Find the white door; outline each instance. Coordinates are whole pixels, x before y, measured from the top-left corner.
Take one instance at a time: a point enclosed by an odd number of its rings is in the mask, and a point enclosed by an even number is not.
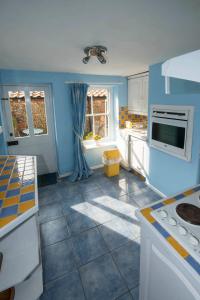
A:
[[[3,121],[5,136],[8,146],[8,150],[9,154],[22,155],[36,155],[37,157],[38,174],[45,174],[55,172],[57,171],[56,148],[55,142],[54,123],[53,109],[52,100],[49,86],[3,86],[3,99],[2,103]]]

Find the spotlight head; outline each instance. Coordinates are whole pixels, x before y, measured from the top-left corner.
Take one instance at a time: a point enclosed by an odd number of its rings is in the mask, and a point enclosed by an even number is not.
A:
[[[97,56],[98,59],[101,64],[105,64],[106,62],[106,60],[102,54],[101,54]]]
[[[82,59],[82,60],[84,64],[87,64],[90,58],[90,56],[87,56]]]
[[[107,53],[107,48],[103,46],[98,45],[100,46],[98,46],[94,46],[86,47],[84,50],[85,55],[86,55],[82,60],[83,63],[86,64],[87,64],[91,56],[96,56],[100,63],[102,64],[106,64],[106,58],[102,55]]]

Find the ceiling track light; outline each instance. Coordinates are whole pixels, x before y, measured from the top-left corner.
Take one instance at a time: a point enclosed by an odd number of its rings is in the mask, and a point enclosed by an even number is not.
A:
[[[93,46],[89,47],[86,47],[84,50],[84,52],[86,55],[82,60],[83,63],[86,64],[89,62],[91,56],[96,56],[98,60],[101,64],[105,64],[107,62],[105,56],[104,58],[104,54],[108,53],[107,52],[107,48],[103,46]]]

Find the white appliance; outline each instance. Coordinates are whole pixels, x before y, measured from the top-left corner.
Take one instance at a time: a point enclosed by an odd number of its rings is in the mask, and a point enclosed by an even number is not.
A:
[[[194,108],[191,106],[184,106],[162,105],[151,105],[150,132],[150,146],[190,162],[191,158],[192,141],[193,127],[193,120]]]
[[[150,213],[157,222],[155,226],[140,215],[138,215],[141,221],[141,246],[140,269],[140,300],[200,300],[200,192],[198,191],[193,194],[186,197],[176,197],[176,202],[163,206],[163,200],[154,204],[154,210]],[[173,241],[173,248],[168,241],[169,236]]]
[[[183,245],[186,250],[200,263],[200,192],[196,192],[196,193],[175,202],[169,205],[159,208],[151,213],[152,215],[162,226],[164,228],[182,245]],[[195,219],[195,206],[196,208],[197,213]]]

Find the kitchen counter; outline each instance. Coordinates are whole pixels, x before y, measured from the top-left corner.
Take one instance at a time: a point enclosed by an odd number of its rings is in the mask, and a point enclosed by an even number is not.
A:
[[[15,300],[34,300],[39,298],[43,290],[42,270],[41,257],[39,227],[37,218],[38,204],[37,179],[36,157],[32,156],[0,156],[0,254],[1,258],[0,265],[0,293],[12,287],[15,289]]]
[[[1,238],[23,222],[35,214],[38,210],[37,186],[36,167],[36,158],[31,156],[0,156],[0,238]]]
[[[126,128],[125,129],[121,129],[123,130],[129,135],[130,135],[142,140],[147,141],[147,129],[138,129],[134,128],[130,129]]]

